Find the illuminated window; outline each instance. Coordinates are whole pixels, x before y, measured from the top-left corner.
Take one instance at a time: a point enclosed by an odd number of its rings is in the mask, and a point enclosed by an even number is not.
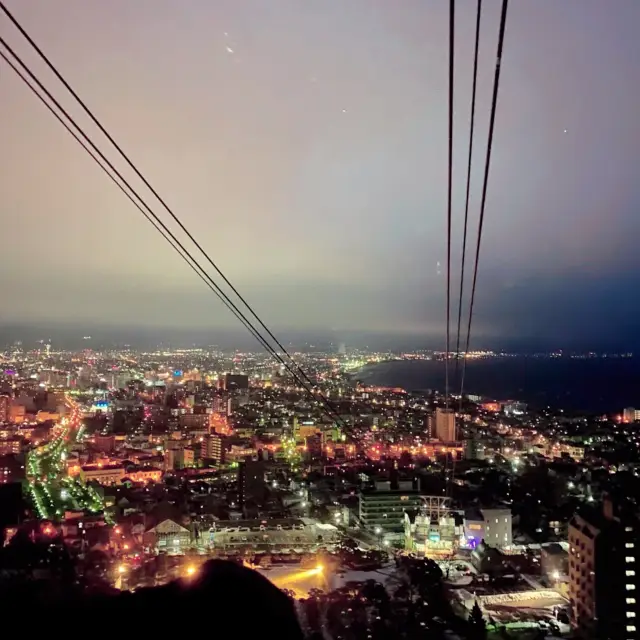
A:
[[[636,631],[636,627],[633,625],[630,625],[626,626],[626,631],[629,632],[634,632]]]
[[[633,549],[634,547],[634,543],[630,542],[626,542],[628,543],[625,543],[625,548],[629,549]]]
[[[629,577],[631,576],[635,576],[635,571],[633,570],[626,570],[625,574]]]
[[[636,613],[632,611],[627,611],[626,613],[626,617],[629,618],[634,618],[636,617]]]
[[[636,587],[635,584],[626,584],[626,590],[629,591],[635,590]]]
[[[629,604],[634,604],[636,603],[636,599],[634,598],[626,598],[626,603]]]
[[[630,563],[635,562],[635,557],[631,556],[629,556],[625,557],[625,563]]]

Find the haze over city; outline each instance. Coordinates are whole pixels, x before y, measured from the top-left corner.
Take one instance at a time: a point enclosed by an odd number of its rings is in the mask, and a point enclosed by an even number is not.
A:
[[[357,0],[316,3],[220,0],[208,2],[66,0],[58,3],[22,0],[12,6],[22,22],[247,299],[273,329],[309,334],[343,332],[406,334],[435,344],[444,339],[447,106],[447,2]],[[474,339],[548,345],[631,343],[638,340],[630,318],[638,311],[640,188],[635,180],[640,96],[634,66],[640,55],[640,5],[633,0],[616,2],[616,10],[598,0],[539,2],[522,0],[511,5],[506,37],[477,294]],[[0,157],[5,276],[0,284],[1,323],[94,326],[229,330],[238,323],[168,248],[11,72],[2,68],[0,142],[9,152]],[[458,269],[465,180],[475,3],[459,2],[457,12],[454,145],[454,268]],[[470,231],[475,235],[495,56],[499,2],[484,2],[479,64],[475,170],[473,174]],[[5,39],[46,77],[43,66],[15,32],[6,29]]]
[[[179,634],[288,640],[630,640],[639,636],[640,546],[640,296],[640,183],[636,177],[640,144],[640,0],[103,0],[0,0],[0,203],[3,273],[0,283],[0,599],[7,614],[4,626],[40,638],[65,622],[89,638],[106,627],[128,637],[156,637],[180,620]]]

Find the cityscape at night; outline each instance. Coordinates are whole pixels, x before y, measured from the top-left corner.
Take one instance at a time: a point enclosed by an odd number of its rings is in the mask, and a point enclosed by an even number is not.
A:
[[[151,351],[86,349],[69,353],[43,341],[31,350],[18,343],[2,353],[0,409],[0,481],[4,490],[22,485],[25,506],[16,521],[5,523],[5,553],[26,532],[35,544],[64,544],[86,589],[140,591],[179,580],[195,580],[209,559],[222,559],[250,567],[300,603],[305,631],[313,633],[326,613],[327,632],[339,635],[341,626],[355,624],[358,609],[334,617],[336,603],[356,598],[363,611],[380,606],[372,582],[383,586],[394,605],[412,608],[408,590],[426,588],[415,572],[427,572],[445,591],[444,611],[461,627],[477,602],[486,618],[486,630],[570,632],[571,596],[593,603],[571,549],[581,548],[591,563],[600,562],[593,532],[602,527],[613,496],[637,495],[640,488],[640,409],[622,407],[607,415],[566,414],[562,409],[534,408],[516,399],[452,395],[449,410],[442,392],[367,385],[360,380],[362,370],[392,362],[434,361],[444,365],[442,352],[376,353],[339,345],[334,353],[310,351],[290,354],[309,379],[299,379],[272,356],[257,352],[224,352],[212,347]],[[602,535],[621,536],[623,560],[607,550],[607,572],[620,571],[606,579],[634,586],[628,563],[635,543],[626,530],[635,523],[631,514],[620,529],[603,530]],[[415,616],[416,625],[455,631],[457,625],[429,611]],[[468,353],[467,359],[500,360],[516,354]],[[563,357],[551,352],[536,357],[554,360]]]
[[[640,637],[637,564],[640,541],[640,299],[638,151],[640,0],[326,0],[314,3],[297,0],[0,0],[0,183],[4,269],[0,284],[0,591],[4,633],[146,636],[164,634],[292,640],[630,640]]]

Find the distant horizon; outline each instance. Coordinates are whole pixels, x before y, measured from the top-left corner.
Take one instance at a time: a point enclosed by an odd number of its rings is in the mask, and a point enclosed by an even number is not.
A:
[[[463,2],[456,12],[454,99],[450,106],[447,65],[449,11],[447,3],[429,2],[351,2],[240,1],[170,3],[13,0],[14,15],[225,276],[283,341],[317,339],[375,346],[443,348],[448,300],[454,337],[461,278],[464,326],[475,281],[472,348],[633,350],[640,342],[635,321],[640,311],[640,254],[636,246],[640,228],[636,130],[640,88],[637,82],[639,0],[619,0],[613,12],[605,2],[571,3],[529,0],[511,3],[504,45],[488,183],[483,190],[500,11],[498,2],[483,5],[476,85],[474,79],[475,6]],[[0,138],[11,153],[0,157],[4,276],[0,285],[0,322],[25,323],[69,322],[96,332],[144,341],[152,334],[182,343],[235,333],[235,319],[63,129],[9,68],[3,78]],[[233,293],[163,208],[122,164],[102,135],[96,144],[126,175],[143,198],[228,293]],[[30,46],[18,30],[7,24],[6,43],[41,76]],[[39,78],[91,135],[71,97],[52,76]],[[468,172],[472,86],[477,86],[474,155]],[[483,202],[486,207],[477,273],[475,267],[478,221]],[[454,112],[450,190],[448,185],[449,105]],[[462,280],[465,218],[468,234]],[[545,33],[549,46],[540,48],[539,33]],[[64,328],[60,340],[74,336]]]
[[[48,341],[65,349],[124,347],[147,348],[163,345],[178,348],[216,346],[222,349],[245,349],[259,352],[264,349],[245,328],[219,328],[147,327],[143,325],[121,324],[104,324],[88,322],[35,322],[0,322],[0,348],[8,347],[18,341],[28,348],[35,347],[41,340]],[[271,326],[271,330],[284,346],[302,350],[312,348],[329,351],[337,350],[341,343],[348,349],[367,349],[392,352],[425,350],[444,351],[446,346],[444,336],[430,336],[412,332],[354,331],[331,329],[301,329]],[[472,336],[470,351],[488,350],[527,354],[561,350],[576,353],[594,352],[601,353],[634,353],[639,345],[627,344],[616,344],[614,340],[602,341],[598,344],[582,342],[562,343],[531,337],[476,337]],[[456,334],[452,329],[450,350],[455,352]]]

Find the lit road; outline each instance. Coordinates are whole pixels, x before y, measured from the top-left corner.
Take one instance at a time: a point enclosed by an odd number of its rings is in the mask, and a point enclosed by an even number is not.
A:
[[[284,567],[278,566],[267,570],[259,568],[255,569],[269,580],[277,587],[281,589],[287,589],[293,592],[296,598],[306,598],[311,589],[331,590],[331,586],[328,582],[324,569],[315,568],[311,569],[302,569],[299,567]]]
[[[44,519],[59,519],[64,513],[65,509],[84,510],[97,514],[104,509],[101,497],[92,487],[88,487],[78,479],[72,479],[67,475],[66,460],[69,447],[82,437],[83,427],[79,407],[68,395],[64,400],[70,414],[62,418],[54,430],[55,436],[49,441],[28,453],[26,467],[29,493],[39,518]]]

